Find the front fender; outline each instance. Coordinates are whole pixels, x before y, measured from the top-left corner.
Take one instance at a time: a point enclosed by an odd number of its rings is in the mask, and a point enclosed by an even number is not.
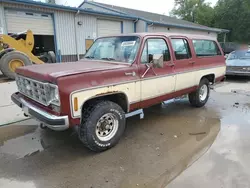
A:
[[[92,100],[96,100],[100,99],[105,100],[109,100],[115,102],[123,108],[125,112],[128,112],[130,107],[130,103],[128,97],[126,93],[122,91],[114,91],[116,92],[99,93],[99,94],[97,93],[93,95],[87,95],[87,93],[83,93],[80,95],[76,94],[75,96],[74,93],[70,95],[70,101],[71,115],[73,118],[77,118],[81,116],[81,112],[83,107],[88,101]],[[74,102],[75,104],[74,98],[77,98],[78,110],[76,111],[74,111]],[[82,98],[84,95],[84,99]]]

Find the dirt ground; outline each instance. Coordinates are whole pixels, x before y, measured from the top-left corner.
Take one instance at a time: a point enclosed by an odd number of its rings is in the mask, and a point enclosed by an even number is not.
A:
[[[245,79],[228,81],[215,87],[211,92],[211,98],[206,106],[199,109],[191,107],[186,99],[178,99],[145,110],[145,118],[140,121],[138,116],[128,119],[125,134],[117,146],[103,153],[94,153],[83,147],[74,131],[56,132],[40,129],[36,121],[30,120],[0,128],[0,188],[14,188],[18,187],[33,188],[66,188],[71,187],[78,188],[131,188],[135,187],[156,188],[168,187],[173,188],[189,187],[238,188],[250,187],[250,164],[249,160],[250,152],[250,115],[250,89],[249,82]]]

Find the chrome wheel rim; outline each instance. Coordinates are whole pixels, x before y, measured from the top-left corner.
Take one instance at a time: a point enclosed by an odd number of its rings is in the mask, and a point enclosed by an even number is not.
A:
[[[207,85],[203,85],[200,89],[199,93],[199,97],[201,101],[203,101],[207,98],[208,92],[208,86]]]
[[[106,113],[108,114],[104,114],[98,121],[96,127],[96,136],[97,136],[99,140],[104,141],[108,141],[114,137],[118,129],[119,124],[118,121],[117,117],[115,115],[111,113]]]

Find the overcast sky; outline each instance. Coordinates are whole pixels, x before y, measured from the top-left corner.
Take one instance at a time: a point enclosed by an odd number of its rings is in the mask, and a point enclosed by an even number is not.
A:
[[[162,14],[169,15],[169,12],[173,9],[174,5],[174,0],[147,0],[149,1],[141,0],[95,0],[96,2],[100,2],[102,3],[115,5],[125,7],[130,8],[147,11]],[[58,1],[65,2],[66,2],[66,5],[75,6],[81,5],[80,4],[84,1],[82,0],[60,0]],[[214,5],[216,4],[217,0],[206,0],[207,2],[211,2],[213,6]]]

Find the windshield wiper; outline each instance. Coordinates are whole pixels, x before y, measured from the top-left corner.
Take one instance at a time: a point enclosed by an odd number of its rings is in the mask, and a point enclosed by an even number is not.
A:
[[[103,60],[107,60],[110,61],[115,60],[117,59],[111,58],[107,58],[109,57],[105,58],[100,58]]]

